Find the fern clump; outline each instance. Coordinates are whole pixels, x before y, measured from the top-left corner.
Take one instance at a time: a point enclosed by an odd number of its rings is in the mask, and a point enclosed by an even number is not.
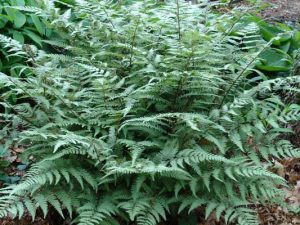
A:
[[[235,14],[215,15],[210,4],[191,5],[180,1],[161,3],[153,1],[135,1],[131,6],[104,1],[78,0],[71,10],[66,12],[53,21],[53,25],[70,35],[67,55],[54,55],[38,52],[31,68],[32,76],[24,79],[11,77],[1,74],[1,85],[9,90],[6,95],[16,94],[19,99],[26,99],[13,106],[8,103],[4,94],[2,104],[7,110],[0,115],[8,122],[17,121],[24,128],[17,140],[26,147],[23,158],[33,163],[20,183],[1,189],[0,216],[12,215],[21,217],[26,209],[34,216],[38,206],[46,215],[51,204],[62,216],[74,214],[74,224],[128,224],[132,221],[139,225],[155,225],[177,214],[184,214],[202,206],[206,209],[206,217],[215,212],[217,219],[223,218],[227,223],[258,224],[252,205],[281,201],[282,194],[279,187],[286,182],[267,168],[272,165],[272,159],[299,156],[299,151],[287,141],[279,139],[282,134],[290,131],[284,124],[299,119],[299,106],[282,102],[280,95],[283,91],[295,91],[300,78],[296,76],[267,80],[254,68],[260,54],[271,44],[261,40],[255,23],[245,26],[234,36],[230,36],[231,30],[240,23]]]

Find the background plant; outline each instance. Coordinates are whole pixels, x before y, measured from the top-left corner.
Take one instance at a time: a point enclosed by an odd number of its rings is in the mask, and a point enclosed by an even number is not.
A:
[[[212,12],[211,5],[204,2],[198,5],[191,5],[180,1],[161,3],[153,1],[137,1],[126,7],[120,2],[114,3],[103,1],[80,1],[72,7],[73,15],[65,13],[53,21],[54,26],[68,30],[69,39],[68,54],[49,54],[39,50],[32,58],[13,40],[8,46],[10,54],[21,54],[35,65],[29,68],[33,75],[26,78],[11,77],[1,73],[1,83],[6,91],[2,99],[2,105],[7,111],[0,114],[7,124],[16,124],[23,127],[18,141],[27,148],[22,157],[33,165],[20,183],[1,189],[0,216],[12,215],[21,217],[26,208],[34,218],[38,206],[46,215],[51,204],[62,216],[75,214],[74,224],[128,224],[132,221],[139,225],[153,225],[174,219],[178,214],[182,217],[201,206],[205,207],[205,218],[214,212],[217,219],[222,219],[229,223],[258,224],[255,213],[250,207],[256,204],[281,203],[283,195],[279,188],[286,181],[268,170],[273,158],[298,157],[300,152],[287,141],[279,139],[281,135],[291,131],[283,125],[299,119],[299,106],[283,102],[280,95],[283,91],[299,91],[295,87],[300,81],[298,76],[265,80],[261,72],[254,80],[248,77],[254,72],[261,55],[277,39],[262,40],[259,28],[256,23],[249,23],[232,36],[231,32],[237,23],[233,14],[218,15]],[[14,105],[9,103],[9,98],[13,93],[19,99],[31,99]]]
[[[51,52],[60,52],[61,48],[57,45],[49,45],[53,41],[57,43],[63,41],[63,32],[59,32],[59,30],[53,30],[50,21],[59,9],[54,7],[54,2],[48,1],[22,0],[5,0],[0,2],[0,29],[1,33],[0,38],[0,71],[8,75],[15,77],[25,77],[31,74],[29,67],[23,69],[25,65],[32,66],[34,63],[34,57],[38,50],[42,48],[44,51]],[[1,119],[0,124],[1,129],[0,136],[1,162],[1,174],[3,174],[0,179],[6,182],[10,181],[12,179],[4,172],[11,163],[11,150],[17,147],[15,141],[15,139],[22,127],[18,127],[17,123],[7,124],[6,121]],[[13,93],[9,96],[8,100],[10,104],[15,104],[18,100],[22,102],[27,101],[24,99],[18,99],[17,95]],[[1,95],[7,91],[4,87],[1,90]],[[0,111],[3,112],[4,108],[0,107]],[[5,112],[9,113],[11,109]],[[72,1],[64,1],[70,3]],[[60,9],[64,11],[68,9]]]
[[[36,13],[29,10],[28,12],[21,11],[18,7],[42,7],[44,1],[26,0],[13,0],[11,1],[2,1],[0,11],[0,26],[1,34],[7,36],[12,37],[16,40],[22,44],[34,44],[40,47],[46,47],[43,42],[43,38],[44,39],[54,38],[55,35],[52,30],[49,22],[47,18],[41,16]],[[2,47],[1,51],[1,55],[0,70],[5,73],[14,76],[19,76],[19,71],[18,66],[23,65],[24,61],[21,57],[17,56],[12,56],[8,57],[9,53],[6,51],[5,44],[1,41]]]
[[[259,28],[261,39],[267,42],[272,42],[271,46],[264,51],[260,56],[261,60],[256,65],[257,69],[264,72],[269,76],[284,76],[288,75],[297,68],[298,68],[300,43],[300,32],[295,25],[294,27],[281,23],[272,24],[268,23],[261,18],[257,16],[252,14],[248,14],[241,17],[233,29],[231,34],[238,33],[241,28],[254,22]],[[246,46],[250,44],[245,43]]]

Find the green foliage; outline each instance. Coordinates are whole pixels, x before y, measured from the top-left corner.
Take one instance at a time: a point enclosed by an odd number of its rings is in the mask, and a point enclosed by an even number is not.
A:
[[[60,35],[52,30],[52,26],[49,21],[55,14],[54,7],[54,3],[50,1],[22,0],[2,0],[0,4],[0,28],[1,34],[12,38],[22,44],[32,44],[38,46],[40,49],[42,46],[45,51],[47,49],[52,50],[45,44],[44,40],[52,40],[61,39]],[[0,43],[0,71],[13,76],[20,76],[20,66],[24,66],[24,59],[18,55],[12,55],[7,49],[5,44],[2,40]],[[30,54],[29,46],[24,46],[26,53]],[[28,71],[22,71],[24,75],[28,75]]]
[[[278,23],[274,25],[269,24],[261,18],[254,15],[243,15],[237,23],[233,29],[233,32],[237,32],[243,27],[252,23],[255,23],[259,28],[260,34],[260,38],[267,42],[271,42],[272,44],[269,48],[264,51],[260,56],[261,60],[257,63],[256,67],[261,71],[267,72],[269,74],[276,72],[278,76],[278,72],[289,72],[289,73],[299,66],[298,64],[300,51],[300,31],[294,27],[288,26],[284,24]],[[249,45],[246,42],[245,45]]]
[[[48,1],[21,0],[2,0],[0,4],[0,71],[8,75],[15,77],[27,77],[31,72],[29,68],[24,68],[24,65],[32,66],[35,62],[34,58],[39,48],[43,47],[43,49],[50,52],[59,50],[47,45],[44,39],[53,39],[51,40],[61,39],[62,36],[52,30],[52,26],[49,21],[55,16],[54,2]],[[18,126],[18,122],[8,123],[4,120],[0,120],[0,126],[3,129],[0,133],[0,141],[5,143],[6,155],[10,155],[8,149],[13,144],[18,132],[22,128]],[[18,99],[17,94],[13,94],[9,96],[9,104],[15,104]],[[1,98],[7,90],[1,86]],[[1,106],[0,111],[4,110]]]
[[[34,60],[34,66],[30,68],[33,76],[25,78],[11,77],[1,73],[0,81],[5,91],[0,102],[5,109],[0,115],[8,124],[15,123],[24,128],[16,140],[27,148],[22,157],[33,165],[18,184],[1,189],[0,216],[22,216],[26,208],[34,218],[38,206],[46,215],[51,205],[63,216],[75,214],[74,223],[82,225],[104,224],[115,225],[122,224],[154,225],[177,215],[185,215],[203,205],[207,218],[213,211],[218,219],[222,218],[228,223],[238,223],[244,225],[258,224],[252,205],[282,201],[283,194],[278,187],[285,184],[285,180],[268,170],[273,158],[299,157],[300,153],[288,141],[280,140],[281,135],[291,131],[284,125],[299,118],[300,109],[298,105],[285,103],[281,98],[281,92],[298,92],[299,75],[265,81],[262,73],[254,79],[249,79],[260,59],[261,54],[273,44],[273,39],[266,41],[261,39],[259,27],[254,23],[247,24],[234,35],[230,34],[236,23],[235,15],[217,15],[212,12],[211,6],[203,1],[200,5],[191,5],[182,1],[161,3],[153,1],[137,1],[126,7],[119,2],[113,3],[106,1],[80,0],[72,8],[73,18],[68,10],[53,21],[53,25],[67,30],[69,36],[68,55],[46,53],[38,50],[34,55],[25,54],[19,43],[1,36],[12,53],[24,56],[26,60]],[[13,95],[26,101],[11,105],[8,97]]]

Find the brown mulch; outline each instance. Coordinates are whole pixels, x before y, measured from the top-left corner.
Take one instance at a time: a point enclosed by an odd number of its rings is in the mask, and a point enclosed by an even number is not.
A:
[[[261,225],[299,225],[300,223],[300,217],[295,215],[287,210],[279,206],[272,206],[268,207],[263,207],[259,208],[259,218],[261,222]]]
[[[46,220],[41,218],[39,218],[34,221],[32,221],[30,217],[24,217],[20,220],[14,220],[10,219],[0,220],[0,225],[59,225],[57,224],[53,224]]]
[[[50,208],[49,213],[46,218],[44,218],[41,211],[39,210],[37,210],[37,215],[34,221],[32,221],[32,217],[27,213],[20,219],[15,218],[17,219],[6,218],[0,219],[0,225],[69,225],[71,224],[69,220],[65,220],[59,215],[57,214],[55,210],[51,209]]]
[[[275,164],[277,171],[273,171],[286,179],[290,187],[288,188],[283,188],[283,190],[286,194],[285,201],[288,205],[294,209],[300,209],[300,159],[291,159],[280,162],[276,162]],[[257,209],[261,223],[261,225],[300,225],[300,210],[298,213],[294,213],[285,208],[283,208],[277,205],[270,205],[272,206],[264,207],[262,206]]]
[[[264,10],[263,9],[262,16],[267,19],[266,20],[282,22],[288,22],[286,21],[296,22],[300,22],[300,0],[264,0],[264,2],[271,6],[269,7]]]

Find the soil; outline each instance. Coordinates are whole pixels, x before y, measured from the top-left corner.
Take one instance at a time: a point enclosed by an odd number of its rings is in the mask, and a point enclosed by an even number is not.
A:
[[[300,0],[265,0],[263,1],[269,5],[269,7],[262,12],[262,16],[267,20],[273,21],[284,22],[300,22]]]

